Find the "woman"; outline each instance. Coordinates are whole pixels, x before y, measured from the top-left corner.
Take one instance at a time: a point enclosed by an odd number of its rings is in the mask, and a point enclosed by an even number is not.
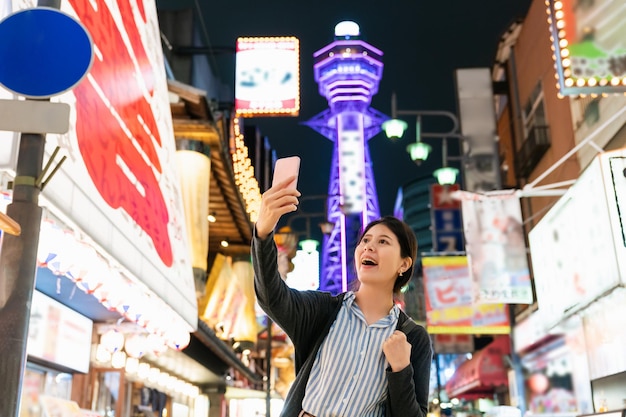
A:
[[[299,291],[289,288],[281,278],[277,268],[277,249],[272,235],[281,215],[297,210],[299,191],[286,187],[296,177],[291,177],[264,192],[252,242],[252,257],[255,275],[255,290],[260,306],[289,336],[295,347],[296,378],[287,396],[281,417],[423,417],[427,414],[430,372],[432,353],[430,338],[424,328],[414,323],[394,302],[394,294],[409,281],[417,252],[417,243],[414,233],[406,224],[393,217],[385,217],[368,224],[355,250],[354,257],[359,289],[334,296],[321,291]]]

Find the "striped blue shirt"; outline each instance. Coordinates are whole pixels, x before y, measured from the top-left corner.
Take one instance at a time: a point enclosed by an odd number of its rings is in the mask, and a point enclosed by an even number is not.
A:
[[[338,315],[320,349],[317,354],[306,388],[303,404],[303,410],[318,417],[385,417],[384,405],[387,397],[387,379],[385,374],[388,363],[382,350],[382,344],[395,331],[399,314],[399,307],[394,305],[387,316],[368,326],[361,310],[355,302],[354,292],[347,292]]]

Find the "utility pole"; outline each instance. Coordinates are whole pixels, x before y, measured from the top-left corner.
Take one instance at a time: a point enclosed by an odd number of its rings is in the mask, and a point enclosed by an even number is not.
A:
[[[3,389],[3,399],[0,403],[0,416],[18,417],[26,358],[28,331],[37,265],[37,256],[42,210],[39,204],[40,193],[50,177],[44,178],[50,163],[43,167],[46,133],[65,133],[69,128],[69,104],[49,102],[49,97],[72,88],[87,72],[92,60],[91,39],[81,26],[70,17],[59,12],[61,0],[39,0],[37,7],[14,14],[1,23],[3,42],[11,42],[16,49],[24,48],[19,39],[24,40],[33,46],[32,54],[36,55],[41,49],[52,46],[41,42],[52,40],[54,46],[71,50],[75,47],[73,40],[85,43],[85,39],[79,39],[82,34],[88,41],[88,48],[79,49],[78,57],[83,59],[64,64],[65,57],[58,56],[60,62],[53,60],[43,68],[33,65],[36,61],[5,60],[23,68],[24,81],[3,73],[0,82],[15,93],[27,97],[25,101],[4,101],[2,110],[14,116],[16,120],[2,120],[1,130],[21,131],[16,173],[12,186],[13,193],[12,201],[7,208],[7,215],[21,227],[20,235],[3,234],[0,255],[0,335],[0,385]],[[71,32],[74,38],[60,40],[52,33],[39,34],[51,28],[57,27],[59,23]],[[71,81],[63,78],[69,65],[81,64],[85,71],[80,78]],[[44,77],[41,92],[28,90],[39,76],[43,71]],[[22,56],[15,49],[3,48],[4,54],[0,59]],[[59,116],[67,118],[59,123]],[[25,40],[22,31],[28,32]],[[54,160],[55,152],[49,161]],[[61,161],[51,174],[60,166]]]
[[[36,261],[42,210],[38,205],[40,190],[34,183],[41,176],[45,142],[45,135],[22,133],[20,141],[16,175],[13,185],[13,198],[7,209],[7,214],[21,226],[20,236],[4,235],[0,255],[0,332],[3,336],[0,340],[0,386],[4,387],[4,400],[0,402],[0,416],[18,416],[23,376],[26,358],[26,349],[32,297],[34,289],[36,269]]]

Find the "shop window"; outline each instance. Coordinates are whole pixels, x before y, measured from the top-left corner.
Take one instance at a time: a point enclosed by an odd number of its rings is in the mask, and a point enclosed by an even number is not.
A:
[[[72,378],[71,374],[56,371],[48,369],[29,363],[26,368],[23,376],[21,397],[20,412],[19,417],[41,417],[46,416],[41,405],[41,397],[46,396],[69,401],[71,396]]]

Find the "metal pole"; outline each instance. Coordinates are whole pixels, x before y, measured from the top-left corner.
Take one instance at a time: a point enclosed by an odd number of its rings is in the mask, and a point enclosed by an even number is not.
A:
[[[522,416],[526,415],[526,404],[525,383],[523,373],[523,369],[520,357],[516,352],[514,341],[515,340],[510,336],[511,366],[514,371],[514,374],[517,398],[515,399]],[[515,310],[514,305],[508,304],[510,328],[513,329],[516,324]]]
[[[0,403],[0,416],[19,417],[19,410],[23,377],[26,360],[26,349],[32,298],[35,285],[36,263],[42,210],[38,204],[40,189],[36,182],[41,180],[45,141],[45,134],[21,133],[18,158],[13,188],[12,202],[7,207],[7,214],[21,226],[21,234],[17,236],[4,234],[0,251],[0,334],[4,337],[0,338],[0,385],[3,389],[3,399]],[[38,6],[60,8],[61,0],[38,0]]]
[[[436,376],[437,389],[437,393],[438,407],[441,407],[441,382],[440,371],[439,353],[435,353]]]
[[[21,134],[16,175],[13,187],[13,198],[7,209],[7,214],[21,226],[21,236],[4,235],[0,255],[0,332],[3,336],[0,340],[0,385],[3,389],[3,401],[0,401],[0,416],[18,417],[23,375],[25,366],[30,310],[35,281],[37,251],[42,210],[38,205],[39,188],[35,186],[35,180],[41,175],[45,141],[45,136],[40,134]]]

